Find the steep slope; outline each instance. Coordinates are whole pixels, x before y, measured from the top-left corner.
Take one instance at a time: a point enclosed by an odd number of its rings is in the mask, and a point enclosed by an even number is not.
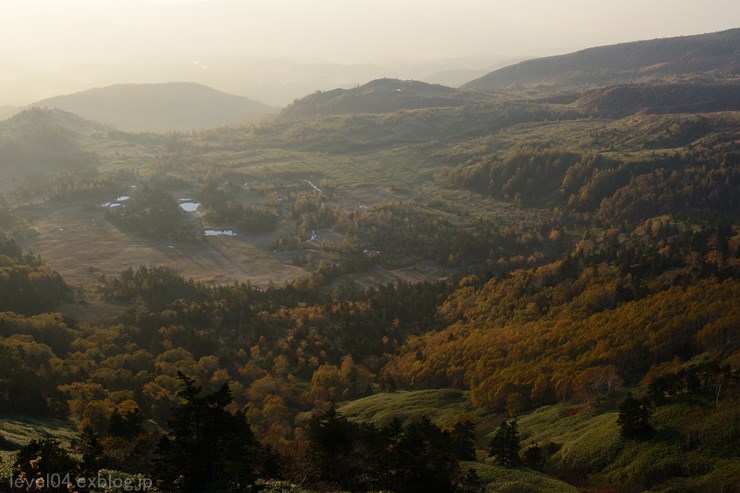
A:
[[[92,89],[78,93],[46,99],[36,103],[32,106],[57,108],[77,114],[92,120],[104,122],[126,131],[151,131],[158,132],[199,130],[234,124],[254,122],[267,114],[274,113],[275,109],[244,97],[229,95],[199,84],[178,82],[157,84],[124,84]]]
[[[740,72],[740,28],[717,33],[634,42],[592,48],[565,55],[540,58],[519,63],[492,72],[463,86],[468,89],[485,90],[501,89],[511,86],[537,86],[541,88],[558,88],[564,86],[594,86],[612,83],[656,79],[700,73],[705,77],[726,74],[737,76]]]
[[[463,91],[440,85],[393,79],[378,79],[356,88],[348,90],[340,89],[324,92],[318,92],[300,99],[289,106],[280,114],[282,119],[298,119],[332,115],[356,113],[389,113],[402,110],[442,107],[458,107],[466,104],[491,100],[488,96],[470,91]]]

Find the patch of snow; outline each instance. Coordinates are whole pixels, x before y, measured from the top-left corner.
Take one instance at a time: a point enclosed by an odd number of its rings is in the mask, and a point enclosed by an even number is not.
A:
[[[104,208],[107,208],[126,207],[120,203],[126,201],[130,199],[130,196],[123,195],[118,197],[113,201],[101,202],[99,205]]]
[[[204,235],[207,236],[236,236],[236,233],[231,230],[218,230],[206,229],[208,230],[204,230]]]
[[[185,211],[188,212],[196,212],[200,206],[200,203],[196,202],[184,202],[179,204],[180,208]]]

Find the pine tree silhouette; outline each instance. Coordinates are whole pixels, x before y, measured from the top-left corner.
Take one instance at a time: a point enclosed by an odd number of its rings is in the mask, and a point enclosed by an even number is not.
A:
[[[499,463],[506,467],[515,467],[519,465],[519,455],[520,447],[518,427],[516,419],[505,421],[500,425],[490,443],[491,450],[490,455]]]
[[[650,414],[650,410],[648,406],[629,395],[628,395],[619,406],[619,414],[617,422],[620,428],[620,433],[623,438],[629,439],[647,437],[652,431],[652,427],[649,422]]]
[[[232,414],[224,409],[234,400],[227,384],[211,394],[202,395],[202,387],[196,386],[194,380],[178,372],[184,387],[177,395],[184,401],[179,407],[173,410],[173,416],[169,423],[170,434],[163,437],[159,447],[160,463],[156,471],[162,490],[183,492],[236,491],[253,482],[253,476],[256,446],[254,437],[243,412]]]

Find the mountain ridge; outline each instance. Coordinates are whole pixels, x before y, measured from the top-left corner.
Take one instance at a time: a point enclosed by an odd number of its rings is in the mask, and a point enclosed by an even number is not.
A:
[[[482,90],[493,90],[521,86],[534,86],[538,88],[557,88],[568,85],[577,86],[592,86],[636,81],[647,78],[682,77],[701,72],[709,76],[727,74],[740,75],[740,27],[729,30],[699,35],[662,38],[594,47],[566,54],[528,60],[493,71],[462,86],[467,89]]]
[[[62,109],[91,120],[103,122],[125,131],[148,131],[153,132],[190,131],[229,125],[253,123],[276,110],[262,103],[240,96],[231,95],[200,84],[189,82],[169,82],[153,84],[120,84],[89,89],[81,92],[49,98],[33,103],[30,107],[45,107]]]
[[[358,113],[390,113],[401,110],[414,110],[435,107],[457,107],[469,104],[491,101],[492,97],[482,93],[458,89],[438,84],[427,83],[423,81],[380,78],[352,89],[338,89],[322,92],[318,91],[296,101],[284,109],[280,115],[281,119],[297,119],[311,117]]]

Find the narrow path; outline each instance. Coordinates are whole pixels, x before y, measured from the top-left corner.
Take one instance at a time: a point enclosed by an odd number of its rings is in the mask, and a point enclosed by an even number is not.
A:
[[[322,194],[322,192],[320,188],[319,188],[314,184],[310,181],[306,179],[303,180],[303,181],[310,185],[310,186],[320,194]]]

